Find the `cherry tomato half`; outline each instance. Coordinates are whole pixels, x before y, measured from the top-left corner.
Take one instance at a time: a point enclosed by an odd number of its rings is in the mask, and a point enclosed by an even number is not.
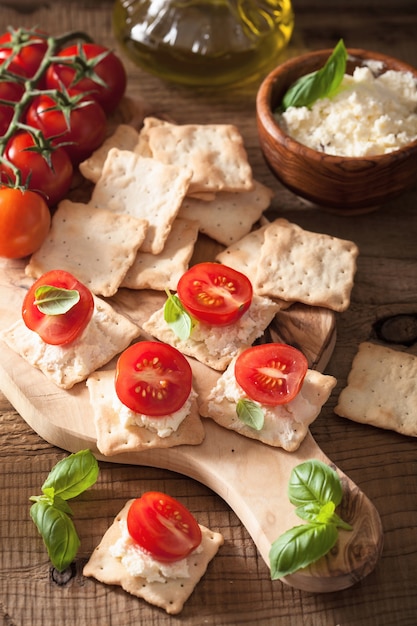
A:
[[[66,113],[57,106],[57,102],[49,94],[41,94],[33,99],[26,113],[26,123],[42,132],[47,139],[54,138],[51,142],[55,145],[66,143],[62,147],[69,155],[73,164],[77,164],[88,157],[97,148],[101,145],[105,137],[107,120],[104,111],[97,101],[85,96],[71,107],[67,118]],[[74,90],[68,90],[69,99],[76,99],[81,98],[82,93]]]
[[[66,195],[72,182],[73,168],[71,161],[67,153],[61,148],[56,148],[47,155],[33,150],[35,143],[33,136],[28,131],[19,131],[10,138],[6,145],[4,156],[20,170],[22,178],[21,183],[28,185],[30,189],[44,195],[48,206],[53,207]],[[8,178],[14,183],[14,175],[11,169],[4,164],[2,168],[2,182],[7,182]],[[47,161],[50,156],[50,165]]]
[[[190,365],[186,359],[177,349],[166,344],[154,341],[143,341],[134,344],[125,350],[119,357],[116,368],[115,385],[116,393],[122,403],[136,413],[157,417],[168,415],[181,409],[188,398],[192,388],[192,373]]]
[[[49,209],[44,199],[38,194],[29,190],[23,190],[16,188],[0,187],[0,256],[8,258],[23,258],[35,252],[43,243],[50,229],[51,218]]]
[[[56,345],[65,345],[73,341],[82,334],[91,319],[94,309],[94,299],[89,289],[68,272],[61,270],[51,270],[43,275],[31,286],[24,299],[22,307],[22,315],[25,325],[30,329],[38,333],[45,343]],[[70,290],[79,291],[80,299],[68,312],[56,315],[50,315],[41,312],[36,304],[36,292],[38,288],[45,285]]]
[[[272,406],[288,403],[296,396],[301,387],[308,368],[308,363],[305,355],[295,348],[286,344],[276,343],[272,343],[254,346],[243,351],[238,357],[235,364],[235,379],[252,401],[256,401],[262,404]]]
[[[129,509],[127,517],[127,526],[130,535],[135,542],[157,560],[165,562],[173,562],[184,558],[200,545],[202,537],[201,530],[196,520],[189,510],[174,498],[161,492],[146,492],[141,497],[134,500]]]
[[[106,113],[112,112],[118,105],[126,89],[127,77],[125,69],[121,61],[115,54],[105,47],[94,43],[81,43],[68,46],[60,51],[56,58],[71,57],[78,57],[78,62],[72,63],[72,67],[68,64],[56,62],[51,64],[46,73],[46,89],[60,89],[62,84],[67,88],[75,88],[80,91],[87,92],[89,96],[94,97],[101,105]]]
[[[183,306],[193,317],[199,321],[218,326],[228,325],[238,321],[247,310],[251,304],[253,292],[251,283],[245,275],[225,265],[212,262],[204,262],[195,265],[182,275],[177,286],[177,294]]]

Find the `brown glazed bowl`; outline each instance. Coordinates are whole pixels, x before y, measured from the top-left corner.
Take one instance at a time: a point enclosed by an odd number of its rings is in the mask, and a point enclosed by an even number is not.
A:
[[[321,68],[333,50],[322,50],[313,52],[288,60],[271,71],[260,85],[256,98],[257,120],[260,145],[267,163],[278,179],[295,194],[323,208],[345,215],[350,215],[373,210],[397,196],[417,182],[417,141],[385,155],[358,157],[333,156],[311,149],[288,136],[279,126],[273,113],[279,105],[285,92],[299,77]],[[356,66],[367,60],[383,61],[384,70],[409,71],[417,78],[417,70],[404,62],[380,53],[356,49],[348,49],[347,73],[351,74]]]

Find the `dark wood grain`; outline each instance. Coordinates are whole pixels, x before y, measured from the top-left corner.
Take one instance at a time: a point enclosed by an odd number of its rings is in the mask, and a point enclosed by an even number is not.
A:
[[[332,412],[360,340],[372,338],[374,321],[386,315],[417,311],[417,192],[416,188],[372,214],[346,218],[311,209],[285,189],[271,176],[260,153],[255,124],[254,94],[256,87],[215,93],[195,91],[161,83],[127,62],[130,92],[152,102],[164,115],[170,115],[179,122],[202,121],[237,122],[242,131],[256,176],[277,191],[273,210],[306,228],[352,239],[360,246],[360,254],[351,307],[337,319],[337,344],[326,371],[336,376],[339,383],[321,415],[312,426],[312,434],[323,450],[370,498],[380,513],[384,530],[384,553],[372,574],[346,591],[319,595],[298,591],[270,579],[268,570],[244,527],[223,500],[198,482],[164,470],[100,463],[100,484],[73,504],[76,521],[83,545],[74,575],[67,583],[52,576],[45,550],[29,515],[29,496],[38,492],[52,465],[67,454],[39,438],[0,394],[1,521],[0,582],[0,603],[4,626],[53,626],[60,624],[87,626],[128,626],[139,623],[156,626],[171,624],[223,626],[251,624],[297,626],[415,626],[417,611],[415,576],[417,569],[417,440],[347,421]],[[159,488],[184,501],[201,521],[223,532],[226,542],[178,618],[169,617],[117,590],[84,580],[81,574],[83,562],[124,502],[136,492]],[[310,50],[333,46],[341,35],[350,47],[364,47],[389,53],[417,67],[417,14],[414,0],[362,2],[295,0],[296,24],[293,40],[284,57]],[[29,26],[37,25],[56,33],[71,29],[85,29],[105,45],[115,46],[111,30],[111,2],[94,0],[47,3],[20,0],[1,4],[0,21],[3,28],[9,24]],[[417,354],[416,344],[407,350]]]

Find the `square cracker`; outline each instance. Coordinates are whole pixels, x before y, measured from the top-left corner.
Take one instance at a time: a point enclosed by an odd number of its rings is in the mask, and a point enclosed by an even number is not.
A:
[[[192,169],[192,177],[188,193],[228,191],[247,191],[253,188],[253,176],[244,145],[242,136],[236,126],[228,124],[212,124],[200,125],[194,124],[178,125],[165,123],[151,127],[148,131],[148,144],[153,157],[164,163],[175,163],[184,169]]]
[[[280,308],[278,304],[267,298],[260,297],[255,295],[251,305],[239,321],[226,327],[218,327],[203,323],[196,324],[189,338],[185,341],[180,339],[164,320],[164,312],[163,307],[152,314],[148,321],[142,325],[143,330],[158,339],[175,347],[183,353],[194,358],[216,370],[224,370],[233,358],[243,349],[250,346],[257,338],[261,336]]]
[[[260,253],[264,238],[264,233],[266,226],[263,226],[250,232],[239,240],[229,245],[227,248],[216,255],[216,261],[233,268],[247,276],[251,282],[253,287],[256,278],[259,262]]]
[[[94,419],[97,437],[97,447],[104,456],[111,456],[130,451],[139,451],[157,448],[168,448],[180,445],[199,445],[204,439],[205,433],[198,410],[196,400],[193,400],[190,413],[173,433],[166,437],[161,437],[155,432],[147,428],[134,425],[126,426],[121,423],[117,410],[112,406],[116,396],[114,386],[115,370],[105,370],[93,372],[87,381],[90,397],[90,402],[94,412]]]
[[[141,247],[142,251],[158,255],[163,249],[173,222],[177,215],[188,188],[191,177],[191,170],[178,164],[166,164],[152,158],[143,157],[133,152],[112,148],[109,152],[103,167],[102,174],[95,186],[90,202],[92,206],[105,208],[118,213],[125,213],[148,222],[148,230],[144,241]]]
[[[150,289],[164,291],[165,289],[176,290],[178,280],[187,269],[194,250],[194,246],[198,236],[198,222],[185,219],[176,218],[173,222],[170,233],[160,254],[156,255],[139,251],[133,264],[129,269],[120,286],[132,289]]]
[[[217,424],[236,433],[272,446],[282,448],[290,453],[297,450],[307,434],[309,426],[319,415],[322,407],[328,399],[336,383],[334,376],[325,375],[315,370],[308,370],[301,389],[297,396],[289,403],[274,407],[264,407],[265,419],[263,428],[259,431],[244,424],[238,417],[236,411],[236,399],[234,395],[234,391],[236,384],[234,373],[235,358],[223,374],[219,376],[215,385],[211,387],[212,381],[209,377],[199,376],[197,371],[195,376],[200,414],[204,417],[213,419]],[[244,391],[238,386],[239,392],[237,397],[246,397]]]
[[[107,297],[115,294],[128,269],[133,263],[137,253],[145,238],[147,230],[147,221],[124,214],[117,214],[105,209],[95,208],[85,204],[64,200],[59,205],[53,217],[49,235],[39,250],[34,253],[25,269],[27,275],[36,278],[48,271],[57,268],[65,270],[73,274],[95,294]]]
[[[253,224],[259,220],[265,210],[269,207],[273,194],[272,190],[255,180],[253,190],[242,192],[218,192],[212,201],[200,200],[187,196],[180,209],[179,216],[184,218],[197,220],[199,224],[199,230],[221,244],[228,246],[237,241],[250,232]]]
[[[173,615],[180,613],[185,603],[206,571],[209,563],[214,557],[225,540],[221,534],[201,525],[202,537],[201,549],[195,551],[188,557],[190,576],[186,578],[170,578],[163,582],[148,582],[145,578],[131,575],[125,568],[120,559],[111,555],[110,549],[121,536],[120,523],[126,521],[128,511],[133,500],[129,500],[106,532],[83,569],[83,576],[92,577],[105,584],[121,586],[125,591],[158,607]]]
[[[91,156],[79,164],[79,170],[85,178],[95,183],[99,180],[107,155],[111,148],[117,148],[120,150],[126,150],[133,151],[137,145],[139,140],[139,132],[133,126],[126,124],[121,124],[117,126],[112,135],[109,136],[98,149],[93,152]]]
[[[86,379],[93,371],[109,362],[112,358],[124,350],[140,333],[140,328],[125,317],[114,310],[109,303],[94,296],[95,309],[92,318],[81,336],[69,344],[64,346],[51,345],[44,343],[37,333],[28,329],[21,319],[0,334],[0,338],[12,349],[23,357],[29,364],[43,372],[46,377],[59,387],[63,389],[70,389],[77,383]]]
[[[264,229],[264,238],[258,261],[258,268],[253,287],[258,294],[293,302],[302,302],[309,305],[320,306],[341,312],[348,308],[356,267],[356,259],[358,255],[358,248],[354,242],[337,238],[332,236],[308,231],[282,218],[278,218]]]
[[[417,437],[417,356],[370,342],[364,342],[359,345],[359,349],[353,360],[346,386],[340,394],[337,405],[334,410],[336,414],[360,423],[372,425],[381,428],[395,431],[405,435]]]

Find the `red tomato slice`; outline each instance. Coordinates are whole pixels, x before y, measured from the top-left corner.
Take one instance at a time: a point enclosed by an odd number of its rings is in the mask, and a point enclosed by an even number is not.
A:
[[[122,403],[134,412],[154,417],[159,417],[171,414],[181,409],[188,398],[192,387],[192,370],[187,360],[177,349],[166,344],[154,341],[143,341],[134,344],[125,350],[120,356],[117,363],[115,381],[115,387],[116,393]]]
[[[238,356],[235,365],[235,379],[252,401],[271,406],[288,403],[296,396],[301,387],[308,368],[308,363],[305,355],[295,348],[286,344],[276,343],[272,343],[254,346],[247,349]]]
[[[213,325],[222,326],[228,325],[238,321],[251,305],[253,291],[251,283],[245,275],[225,265],[212,262],[204,262],[195,265],[185,272],[178,282],[177,291],[178,296],[183,306],[196,320]]]
[[[23,320],[28,328],[38,333],[45,343],[53,345],[66,345],[73,341],[82,334],[92,316],[94,308],[94,299],[89,289],[68,272],[61,270],[51,270],[40,277],[31,287],[27,293],[23,302],[22,311]],[[37,288],[46,285],[71,290],[77,290],[80,295],[79,301],[66,313],[55,315],[46,314],[41,312],[35,302]]]
[[[146,492],[139,498],[134,500],[128,512],[127,523],[129,533],[135,542],[157,560],[165,562],[173,562],[184,558],[194,550],[201,542],[201,530],[195,518],[187,508],[171,496],[158,492]]]

